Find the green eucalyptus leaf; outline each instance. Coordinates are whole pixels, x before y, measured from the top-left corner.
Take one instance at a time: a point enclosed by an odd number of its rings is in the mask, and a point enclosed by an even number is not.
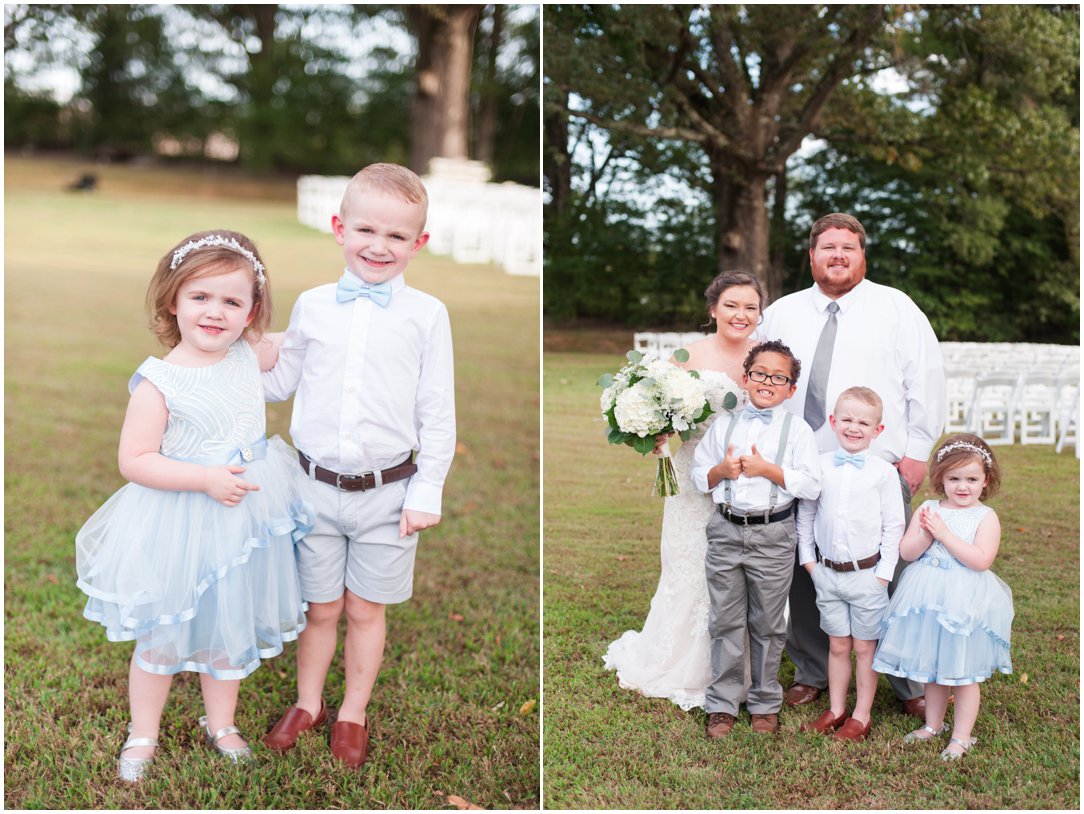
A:
[[[606,373],[599,377],[597,383],[599,387],[606,388],[611,386],[614,381],[614,376],[610,373]]]
[[[733,392],[729,392],[724,396],[723,403],[723,408],[729,411],[732,410],[737,406],[738,400],[737,396]]]
[[[681,363],[684,363],[688,361],[689,357],[688,351],[684,348],[677,348],[673,353],[674,359]]]
[[[628,361],[634,364],[639,363],[643,358],[643,354],[635,350],[631,350],[625,355]]]

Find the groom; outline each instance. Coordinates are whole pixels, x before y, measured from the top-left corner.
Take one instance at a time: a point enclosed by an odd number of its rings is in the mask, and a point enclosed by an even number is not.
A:
[[[899,473],[906,522],[910,522],[910,502],[925,478],[930,451],[942,432],[946,413],[946,386],[940,347],[927,318],[909,297],[898,290],[866,280],[865,229],[853,216],[837,213],[822,217],[812,227],[808,248],[814,286],[786,296],[766,308],[758,336],[781,340],[790,346],[809,374],[801,379],[794,397],[784,405],[804,418],[814,431],[820,453],[834,450],[836,440],[825,418],[825,404],[834,404],[839,394],[850,386],[867,386],[884,398],[884,430],[870,449],[894,465]],[[796,668],[794,684],[788,689],[784,700],[791,706],[815,701],[827,685],[828,638],[820,627],[815,591],[809,573],[796,562],[789,598],[790,613],[786,651]],[[923,686],[891,675],[888,679],[905,712],[924,719]],[[906,561],[900,559],[888,592],[892,595]]]

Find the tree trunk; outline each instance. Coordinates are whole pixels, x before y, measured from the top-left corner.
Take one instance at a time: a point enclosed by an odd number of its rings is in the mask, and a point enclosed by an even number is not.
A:
[[[770,228],[766,197],[767,176],[763,173],[749,172],[739,176],[722,164],[723,157],[711,157],[713,181],[712,186],[715,208],[718,215],[719,261],[718,271],[741,270],[754,274],[761,282],[770,300],[775,293],[770,286],[769,238]]]
[[[492,166],[494,162],[496,134],[498,129],[497,117],[498,113],[497,59],[503,34],[504,5],[492,5],[492,28],[489,36],[484,68],[479,90],[480,100],[478,110],[475,143],[475,155],[477,159]]]
[[[407,12],[418,43],[418,54],[415,71],[415,94],[412,112],[412,137],[411,166],[419,175],[427,172],[430,160],[435,157],[469,159],[469,99],[474,35],[483,5],[413,5],[407,7]]]
[[[571,204],[571,183],[573,167],[568,147],[569,141],[569,118],[566,112],[568,103],[568,93],[563,93],[559,105],[545,107],[543,120],[544,136],[543,169],[551,200],[551,210],[558,219],[567,215]]]

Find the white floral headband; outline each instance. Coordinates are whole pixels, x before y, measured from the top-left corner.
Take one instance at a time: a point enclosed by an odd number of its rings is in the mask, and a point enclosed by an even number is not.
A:
[[[265,267],[256,257],[253,252],[241,245],[235,238],[218,235],[209,235],[198,240],[185,243],[174,252],[170,265],[170,270],[175,270],[185,257],[190,252],[209,246],[221,246],[237,253],[246,258],[254,269],[256,282],[258,289],[262,290],[266,282]]]
[[[951,452],[959,450],[965,450],[980,455],[984,460],[987,468],[992,467],[992,456],[988,451],[970,442],[964,441],[957,441],[943,447],[936,453],[936,460],[940,463],[944,456]]]

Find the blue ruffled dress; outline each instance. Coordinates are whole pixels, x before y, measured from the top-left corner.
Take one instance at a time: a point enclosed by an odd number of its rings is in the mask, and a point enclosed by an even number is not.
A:
[[[941,542],[935,540],[919,558],[904,571],[887,609],[882,624],[882,633],[873,664],[874,671],[908,678],[918,682],[954,686],[984,681],[996,672],[1011,673],[1010,632],[1014,613],[1011,588],[990,570],[978,571],[969,568],[952,556]],[[981,504],[965,509],[941,508],[937,500],[929,500],[922,507],[938,512],[954,534],[972,544],[978,527],[991,509]]]
[[[239,339],[220,362],[201,368],[182,367],[151,357],[140,366],[128,385],[131,392],[145,378],[163,394],[170,414],[160,450],[167,457],[206,465],[231,464],[246,467],[241,477],[261,487],[248,493],[237,506],[227,507],[201,492],[166,491],[129,483],[111,496],[85,524],[76,537],[78,587],[89,596],[83,616],[103,625],[110,641],[135,641],[135,657],[140,668],[159,675],[195,670],[220,679],[241,679],[257,669],[261,660],[275,656],[304,629],[307,604],[302,600],[293,546],[313,525],[313,508],[299,497],[295,482],[299,469],[295,453],[278,437],[266,439],[263,393],[256,354],[245,339]]]

